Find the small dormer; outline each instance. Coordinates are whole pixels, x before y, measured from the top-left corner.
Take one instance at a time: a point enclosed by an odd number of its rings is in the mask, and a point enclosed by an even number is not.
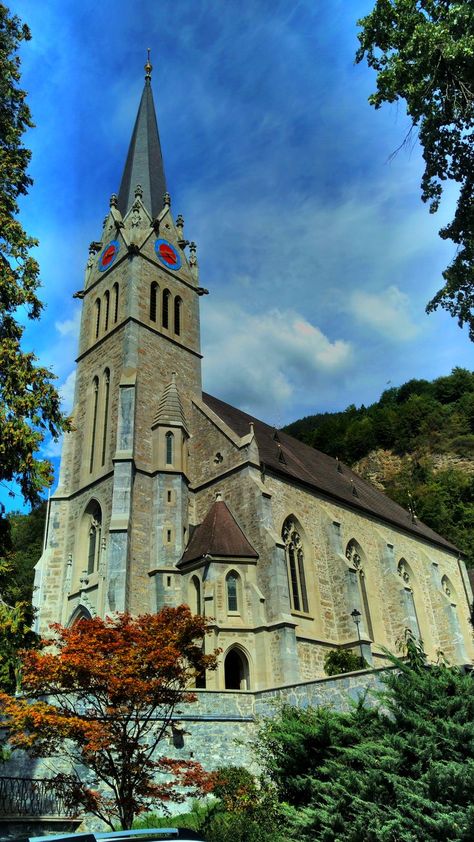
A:
[[[172,381],[167,385],[163,392],[155,418],[152,425],[153,447],[153,469],[165,472],[187,474],[187,442],[189,434],[179,393],[176,383],[176,374],[172,373]]]

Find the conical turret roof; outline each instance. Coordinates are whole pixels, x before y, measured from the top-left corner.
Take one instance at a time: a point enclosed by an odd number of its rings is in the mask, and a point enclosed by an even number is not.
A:
[[[166,183],[158,128],[151,84],[151,65],[148,61],[145,66],[146,72],[145,83],[131,140],[118,195],[117,205],[123,217],[134,203],[136,185],[140,184],[143,191],[142,201],[153,218],[159,214],[163,206],[163,198],[166,192]]]
[[[180,397],[175,380],[175,375],[173,372],[172,380],[164,390],[154,419],[153,426],[160,424],[167,426],[181,426],[188,432],[184,413]]]
[[[258,554],[247,538],[224,501],[219,498],[213,504],[201,524],[197,526],[185,551],[178,565],[182,565],[206,556],[240,559],[258,559]]]

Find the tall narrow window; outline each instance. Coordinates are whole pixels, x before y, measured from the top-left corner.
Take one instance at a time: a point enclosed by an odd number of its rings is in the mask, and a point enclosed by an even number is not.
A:
[[[196,615],[201,615],[201,586],[199,578],[197,576],[193,576],[191,581],[192,585],[192,609]]]
[[[100,327],[100,322],[101,304],[100,299],[96,299],[95,306],[95,313],[96,317],[95,326],[95,338],[97,339],[99,335]]]
[[[357,587],[359,594],[359,604],[363,617],[363,627],[365,632],[372,641],[375,639],[373,629],[364,568],[364,554],[361,547],[354,538],[347,544],[345,554],[347,559],[353,566],[354,583]]]
[[[173,463],[174,437],[172,432],[168,431],[165,436],[166,446],[166,465],[172,465]]]
[[[93,470],[94,464],[94,459],[96,435],[97,419],[98,401],[99,385],[99,381],[96,376],[93,381],[93,409],[92,418],[91,439],[90,462],[90,472],[94,471]]]
[[[109,291],[106,291],[104,296],[105,302],[105,308],[104,327],[104,331],[108,331],[109,322],[110,300],[110,295]]]
[[[110,372],[108,368],[104,372],[104,410],[103,427],[102,450],[102,457],[101,464],[105,465],[106,452],[108,425],[109,400],[110,386]]]
[[[174,332],[177,336],[181,334],[181,320],[182,300],[178,295],[174,300]]]
[[[414,635],[421,641],[421,633],[416,606],[415,598],[413,590],[414,582],[413,575],[410,567],[404,558],[399,561],[398,568],[398,573],[403,582],[404,588],[405,608],[406,614],[404,620],[405,625],[409,627]]]
[[[231,571],[226,578],[227,607],[228,612],[238,612],[239,608],[238,603],[238,589],[239,579],[238,575],[235,571]]]
[[[370,611],[369,606],[367,590],[366,585],[365,575],[362,569],[359,574],[359,579],[361,591],[362,598],[362,602],[366,621],[367,631],[369,636],[372,641],[374,640],[374,635]]]
[[[304,553],[301,537],[294,521],[292,518],[288,518],[283,525],[282,535],[285,545],[291,608],[295,611],[301,611],[308,613],[309,609],[306,584],[304,564]]]
[[[162,303],[162,324],[163,328],[168,329],[169,325],[169,306],[170,292],[166,288],[163,292]]]
[[[157,318],[157,304],[158,284],[155,282],[153,282],[150,287],[150,304],[149,317],[151,321],[156,322]]]
[[[114,324],[117,323],[118,318],[119,298],[119,288],[118,283],[115,283],[113,287],[113,302],[114,320]]]
[[[88,549],[87,572],[90,575],[98,569],[101,546],[101,540],[102,518],[101,510],[99,504],[94,501],[88,507],[86,514],[89,521]]]

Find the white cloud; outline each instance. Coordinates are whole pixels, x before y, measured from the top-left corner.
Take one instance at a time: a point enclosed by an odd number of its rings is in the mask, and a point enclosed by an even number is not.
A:
[[[412,308],[409,296],[399,290],[397,286],[393,285],[378,292],[371,292],[360,290],[354,291],[350,298],[350,311],[358,322],[380,333],[389,340],[396,342],[405,342],[413,340],[420,332],[420,327],[412,320]]]
[[[76,339],[79,337],[81,317],[81,312],[78,308],[72,318],[61,321],[56,321],[55,326],[61,336],[68,336]]]
[[[276,309],[259,315],[225,304],[215,305],[205,318],[204,369],[206,388],[223,398],[255,414],[262,414],[270,420],[275,420],[275,413],[287,413],[295,402],[312,405],[320,384],[350,369],[353,363],[353,349],[350,343],[342,339],[330,340],[320,329],[296,312]]]
[[[74,369],[67,377],[65,381],[59,386],[59,392],[62,403],[62,408],[65,413],[70,413],[73,407],[76,372]]]

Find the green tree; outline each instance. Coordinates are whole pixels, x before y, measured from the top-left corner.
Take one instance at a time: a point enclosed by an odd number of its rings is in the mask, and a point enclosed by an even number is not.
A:
[[[8,605],[0,597],[0,690],[7,693],[13,693],[20,690],[21,682],[21,651],[33,647],[37,644],[37,635],[31,630],[32,616],[31,604],[27,602],[18,602],[13,606]]]
[[[428,668],[422,646],[408,633],[404,660],[390,656],[394,669],[385,674],[383,691],[372,698],[371,706],[364,698],[346,714],[323,708],[308,710],[283,709],[280,718],[263,726],[258,745],[261,759],[284,804],[282,810],[294,839],[333,842],[409,842],[449,839],[453,842],[466,842],[474,836],[474,811],[471,794],[474,781],[474,683],[471,676],[442,662]]]
[[[19,307],[31,319],[39,319],[42,307],[37,292],[40,283],[38,262],[29,253],[38,242],[26,233],[18,219],[18,198],[26,193],[32,182],[27,173],[31,153],[21,142],[26,129],[32,126],[31,114],[25,100],[26,94],[19,86],[20,73],[19,44],[31,38],[29,28],[10,13],[5,5],[0,4],[0,480],[8,483],[15,480],[19,483],[24,498],[31,503],[38,503],[40,491],[52,481],[52,465],[38,454],[47,431],[55,438],[70,425],[61,412],[59,396],[51,381],[53,376],[49,370],[37,365],[35,354],[22,350],[21,343],[24,328],[17,318]]]
[[[452,262],[443,273],[445,284],[428,304],[426,311],[430,312],[441,306],[457,318],[460,326],[468,325],[470,338],[474,339],[474,16],[473,0],[376,0],[373,11],[357,23],[363,28],[358,36],[361,43],[356,55],[356,62],[366,59],[369,66],[377,72],[377,89],[368,100],[375,108],[404,98],[413,129],[417,128],[425,165],[421,183],[422,200],[429,203],[430,213],[438,210],[444,182],[449,179],[460,187],[454,219],[440,231],[440,236],[453,242],[457,249]]]
[[[3,575],[0,568],[0,594],[7,603],[26,602],[31,603],[32,597],[34,577],[34,567],[41,556],[45,526],[46,508],[46,502],[42,502],[28,513],[13,512],[9,514],[8,521],[10,532],[10,547],[9,551],[4,545],[4,553],[0,548],[0,561],[6,565],[7,569]]]

